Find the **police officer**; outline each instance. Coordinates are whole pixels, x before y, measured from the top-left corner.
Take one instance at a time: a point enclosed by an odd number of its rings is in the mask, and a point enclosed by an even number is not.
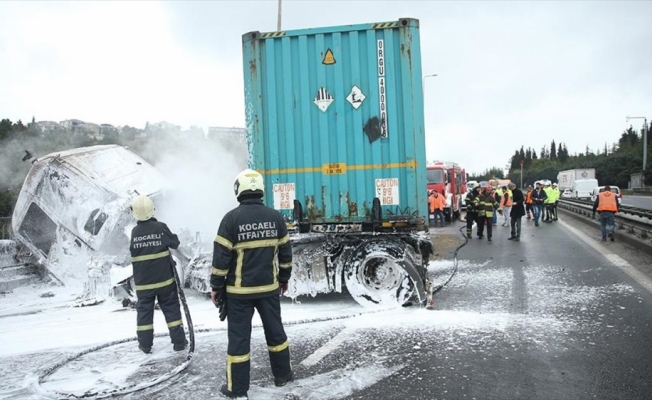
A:
[[[466,229],[467,238],[470,239],[472,238],[472,231],[473,223],[478,220],[478,213],[476,207],[475,200],[478,195],[480,191],[480,187],[479,183],[475,182],[472,185],[472,189],[467,194],[465,198],[465,203],[467,212],[466,219],[467,228]],[[479,220],[477,223],[480,224]]]
[[[263,204],[264,189],[263,178],[258,172],[246,169],[237,176],[234,189],[240,205],[225,215],[221,223],[215,240],[211,281],[213,303],[220,306],[225,300],[228,319],[228,341],[226,375],[227,383],[221,386],[220,392],[229,398],[246,397],[250,382],[250,358],[251,320],[255,308],[262,319],[273,374],[276,386],[283,386],[294,378],[290,362],[289,344],[282,324],[280,308],[280,296],[287,291],[292,265],[292,251],[286,224],[281,214]]]
[[[143,194],[133,199],[131,210],[138,224],[132,229],[130,249],[137,299],[137,333],[139,349],[145,353],[150,353],[153,342],[153,322],[155,303],[157,299],[166,320],[174,350],[180,351],[186,348],[188,342],[185,337],[176,282],[173,270],[175,264],[168,249],[177,249],[180,243],[177,236],[170,231],[166,224],[158,221],[154,217],[154,206],[151,199]]]

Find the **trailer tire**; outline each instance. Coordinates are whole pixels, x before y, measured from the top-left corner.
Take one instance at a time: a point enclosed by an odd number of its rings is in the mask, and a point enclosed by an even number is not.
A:
[[[352,251],[344,265],[344,281],[349,292],[358,303],[366,307],[389,306],[402,306],[412,302],[423,303],[426,298],[424,281],[425,270],[415,249],[409,244],[398,241],[383,240],[376,242],[370,242],[362,244]]]

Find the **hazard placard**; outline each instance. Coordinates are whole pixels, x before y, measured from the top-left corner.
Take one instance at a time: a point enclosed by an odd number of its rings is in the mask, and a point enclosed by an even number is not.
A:
[[[362,104],[366,97],[362,92],[361,89],[354,85],[346,99],[355,109],[358,109]]]
[[[326,112],[328,108],[333,101],[334,100],[332,96],[327,92],[325,88],[321,87],[318,91],[317,95],[314,100],[313,102],[317,105],[322,112]]]
[[[336,63],[336,59],[335,61],[334,55],[330,48],[328,48],[324,56],[322,63],[325,65],[332,65]]]
[[[380,200],[380,204],[385,206],[388,205],[399,205],[399,178],[386,178],[384,179],[376,179],[376,197]]]
[[[295,184],[293,183],[283,183],[281,184],[274,184],[273,188],[274,208],[278,210],[289,210],[294,209],[294,201],[296,197]]]

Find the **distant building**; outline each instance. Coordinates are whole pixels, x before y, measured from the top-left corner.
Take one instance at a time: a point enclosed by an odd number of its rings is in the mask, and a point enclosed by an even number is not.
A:
[[[208,137],[211,138],[234,139],[242,142],[246,141],[246,132],[245,128],[229,127],[208,127]]]
[[[78,132],[82,132],[87,124],[85,122],[77,119],[69,119],[71,120],[60,121],[60,126],[65,129],[69,130],[76,133]]]
[[[120,129],[110,124],[101,124],[100,127],[100,134],[103,136],[107,134],[112,133],[120,134]]]
[[[50,133],[61,129],[61,125],[59,123],[52,121],[40,121],[36,123],[42,133]]]
[[[181,132],[181,126],[173,124],[163,121],[156,123],[148,123],[144,131],[151,132],[166,132],[170,133]]]

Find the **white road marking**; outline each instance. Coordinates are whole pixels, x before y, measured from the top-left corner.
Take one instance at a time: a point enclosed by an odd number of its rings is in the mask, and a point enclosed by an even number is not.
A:
[[[634,267],[628,262],[618,255],[610,251],[605,247],[600,244],[602,242],[597,242],[582,232],[559,219],[558,223],[563,226],[602,255],[608,260],[641,285],[649,292],[652,293],[652,278],[651,278]]]
[[[327,355],[334,350],[346,340],[348,335],[350,334],[350,330],[345,328],[332,338],[325,344],[301,362],[300,364],[306,367],[311,367],[315,365],[320,361]]]

